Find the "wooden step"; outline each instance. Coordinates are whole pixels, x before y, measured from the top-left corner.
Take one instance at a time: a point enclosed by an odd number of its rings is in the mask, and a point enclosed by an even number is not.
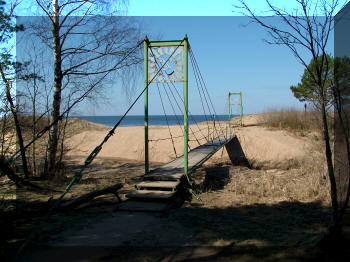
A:
[[[161,212],[166,211],[170,207],[168,203],[160,202],[148,202],[132,200],[127,200],[120,204],[116,209],[122,211],[129,211],[148,212]]]
[[[132,199],[151,199],[166,200],[171,198],[175,193],[175,192],[168,191],[150,190],[137,190],[126,194],[126,197]]]
[[[146,180],[166,181],[176,181],[181,179],[184,175],[183,173],[167,174],[153,174],[151,173],[144,176],[145,181]]]
[[[134,186],[138,189],[142,189],[153,188],[158,189],[162,188],[163,189],[176,189],[177,187],[180,183],[179,179],[178,181],[144,181],[137,184]]]

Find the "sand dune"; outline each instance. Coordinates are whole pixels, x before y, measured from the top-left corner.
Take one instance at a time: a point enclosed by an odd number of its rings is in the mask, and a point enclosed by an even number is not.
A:
[[[265,169],[276,168],[280,168],[287,169],[292,167],[305,159],[313,148],[308,139],[295,136],[285,131],[279,130],[269,130],[258,125],[259,121],[259,114],[244,116],[243,121],[246,126],[233,128],[233,132],[236,134],[242,150],[246,158],[253,166]],[[116,132],[103,147],[98,157],[104,157],[137,161],[144,161],[144,127],[140,126],[135,127],[119,127]],[[175,148],[177,157],[183,154],[183,134],[182,127],[178,126],[171,126],[172,140],[167,126],[151,126],[149,130],[149,136],[150,142],[149,146],[150,156],[150,162],[165,163],[176,157],[175,156],[174,148]],[[110,127],[89,123],[85,123],[78,133],[67,139],[66,145],[70,149],[66,156],[79,156],[86,157],[103,139],[106,135]],[[213,123],[209,123],[209,130],[207,123],[200,123],[202,124],[190,126],[190,132],[196,133],[190,136],[190,147],[193,148],[206,142],[205,138],[210,132],[213,137]],[[211,164],[231,161],[225,148],[217,152],[207,163]],[[226,122],[216,122],[216,129],[221,128],[222,132],[226,132]],[[234,118],[232,123],[238,122],[239,118]]]

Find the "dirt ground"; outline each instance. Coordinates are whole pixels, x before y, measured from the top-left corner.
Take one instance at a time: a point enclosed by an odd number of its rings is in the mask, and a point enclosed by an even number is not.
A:
[[[203,203],[194,198],[184,202],[181,208],[171,209],[164,213],[124,212],[116,210],[118,201],[114,195],[101,196],[75,210],[50,216],[20,258],[19,261],[162,261],[346,261],[350,261],[350,256],[343,250],[327,250],[323,247],[316,246],[325,233],[330,220],[328,182],[325,176],[322,155],[317,149],[317,138],[312,134],[307,137],[301,137],[278,130],[257,129],[253,120],[251,125],[237,130],[238,142],[218,153],[215,161],[209,162],[192,174],[193,186]],[[0,230],[8,236],[1,252],[6,253],[5,260],[14,254],[52,203],[51,198],[57,199],[75,172],[80,169],[85,155],[75,156],[71,154],[64,162],[67,171],[61,180],[49,182],[32,181],[43,189],[32,190],[16,189],[16,209],[9,198],[4,202],[8,211],[2,219],[8,223]],[[134,184],[142,179],[144,166],[142,162],[131,159],[113,158],[107,155],[101,155],[87,168],[81,181],[73,187],[63,200],[68,201],[88,192],[118,183],[123,183],[123,188],[119,191],[121,198],[125,199],[124,194],[133,188]],[[8,181],[1,180],[1,188],[9,191],[12,186]],[[350,235],[349,218],[344,228],[346,235]],[[230,158],[229,150],[242,153]],[[290,146],[294,147],[290,154],[284,153]],[[157,168],[162,163],[153,163],[151,168]],[[246,161],[237,161],[243,157]],[[264,149],[264,153],[256,153]]]
[[[330,209],[320,200],[306,201],[290,198],[278,190],[268,193],[261,193],[256,185],[256,191],[238,191],[235,182],[245,176],[245,182],[252,184],[259,183],[256,179],[263,176],[267,176],[284,179],[298,175],[296,170],[256,170],[246,167],[223,164],[207,166],[200,169],[193,175],[202,203],[194,198],[190,201],[186,201],[181,208],[169,210],[166,214],[115,211],[117,202],[114,196],[98,198],[89,205],[68,213],[52,216],[40,234],[38,246],[32,246],[23,257],[23,261],[172,261],[266,261],[285,260],[289,261],[312,260],[322,251],[314,248],[322,237],[330,220]],[[133,184],[140,180],[143,168],[142,163],[122,163],[108,158],[95,163],[81,183],[72,191],[72,197],[80,191],[85,191],[124,179],[125,187],[120,191],[121,195],[132,188]],[[100,171],[102,165],[105,171]],[[70,160],[72,165],[75,160]]]

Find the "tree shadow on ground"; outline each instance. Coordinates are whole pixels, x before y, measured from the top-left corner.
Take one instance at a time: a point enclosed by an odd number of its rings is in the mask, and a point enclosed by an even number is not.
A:
[[[329,210],[317,202],[306,203],[296,202],[282,202],[275,204],[260,204],[221,208],[186,207],[172,210],[166,215],[158,216],[155,221],[129,236],[129,240],[118,245],[113,241],[108,245],[93,245],[90,241],[90,246],[51,246],[50,249],[44,248],[41,257],[52,262],[57,261],[74,261],[81,260],[106,262],[107,261],[208,261],[306,261],[350,261],[342,259],[350,257],[346,247],[335,251],[323,250],[315,246],[321,238],[330,219]],[[130,216],[130,213],[116,212],[120,217],[124,214]],[[129,227],[138,226],[130,222]],[[99,238],[109,238],[106,234]],[[110,232],[110,234],[118,234],[118,232]]]
[[[129,253],[119,247],[109,256],[96,261],[138,261],[142,260],[149,261],[267,261],[285,260],[290,261],[327,261],[331,258],[335,258],[335,261],[348,261],[340,259],[344,257],[350,258],[347,248],[334,251],[321,250],[315,246],[322,237],[330,218],[328,209],[323,206],[318,202],[305,203],[297,202],[283,202],[272,205],[264,204],[222,208],[212,208],[188,207],[172,211],[158,226],[143,231],[134,242],[127,242],[126,247],[133,252]],[[151,248],[157,246],[156,250]]]
[[[223,167],[217,167],[205,168],[205,175],[204,180],[199,186],[200,190],[203,192],[213,191],[222,189],[229,183],[230,179],[230,175],[229,170],[230,172],[230,168],[229,166],[225,166]]]
[[[129,241],[116,245],[114,241],[107,245],[91,244],[87,245],[62,247],[53,245],[49,247],[42,245],[38,247],[40,255],[42,261],[108,261],[234,261],[277,261],[348,261],[340,259],[344,257],[349,258],[348,254],[342,249],[336,252],[326,252],[314,247],[321,237],[330,219],[330,211],[318,202],[304,203],[294,201],[269,204],[239,205],[221,208],[215,207],[207,207],[192,203],[182,208],[170,210],[167,214],[160,216],[149,214],[156,217],[156,221],[140,229],[137,233],[133,233],[128,237]],[[203,185],[212,190],[220,190],[229,181],[229,166],[225,167],[207,168]],[[118,235],[117,231],[110,230],[110,225],[106,224],[106,230],[102,235],[84,236],[90,239],[106,238],[113,239],[114,235]],[[86,220],[80,220],[79,223],[87,227],[94,226]],[[126,227],[138,227],[128,220]],[[115,212],[119,217],[130,213]],[[69,228],[75,225],[66,223]],[[22,260],[26,261],[38,261],[36,260]],[[114,223],[118,223],[117,217]]]

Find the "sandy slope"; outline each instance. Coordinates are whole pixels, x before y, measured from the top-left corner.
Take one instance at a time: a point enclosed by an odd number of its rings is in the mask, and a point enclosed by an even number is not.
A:
[[[312,145],[307,138],[302,138],[281,130],[270,130],[257,125],[259,122],[259,115],[244,115],[244,127],[238,127],[234,128],[234,132],[237,136],[244,154],[247,159],[253,166],[261,168],[288,168],[292,167],[305,159],[312,149]],[[144,128],[140,126],[136,127],[119,127],[115,135],[110,138],[101,151],[98,156],[103,157],[117,158],[138,161],[143,161],[144,157]],[[67,145],[70,150],[66,156],[87,156],[103,139],[110,128],[90,123],[86,124],[86,120],[77,134],[67,139]],[[165,163],[169,161],[175,157],[174,149],[170,138],[169,130],[167,126],[151,126],[149,133],[149,139],[159,141],[150,141],[150,161],[154,162]],[[198,126],[192,125],[190,130],[196,133],[190,136],[190,144],[191,148],[195,148],[198,144],[197,140],[201,143],[205,142],[204,136],[208,136],[208,127],[204,122]],[[183,154],[183,134],[180,126],[172,126],[171,131],[176,151],[178,156]],[[218,151],[207,163],[231,161],[225,149]],[[220,124],[216,122],[216,127],[221,126],[224,131],[227,124],[223,122]],[[211,133],[213,129],[213,124],[211,123],[209,132]],[[231,122],[238,122],[237,118]],[[77,122],[74,127],[77,128]]]

